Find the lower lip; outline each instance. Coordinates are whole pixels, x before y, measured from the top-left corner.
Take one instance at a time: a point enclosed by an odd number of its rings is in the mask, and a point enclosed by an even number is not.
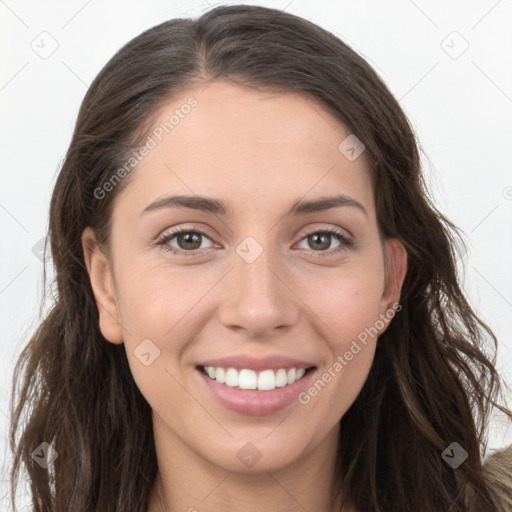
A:
[[[219,383],[205,374],[201,369],[196,368],[202,379],[218,402],[227,408],[238,413],[253,416],[260,416],[273,414],[283,409],[295,401],[300,393],[306,388],[316,369],[311,369],[300,379],[291,384],[268,391],[252,390],[241,390],[237,387],[232,387]]]

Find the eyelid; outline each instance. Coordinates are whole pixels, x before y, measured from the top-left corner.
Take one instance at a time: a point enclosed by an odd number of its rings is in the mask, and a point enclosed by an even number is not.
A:
[[[196,232],[203,235],[211,240],[213,238],[208,234],[211,230],[209,228],[198,225],[192,224],[180,224],[173,227],[166,228],[155,237],[156,241],[170,235],[174,235],[179,234],[183,232]]]
[[[205,236],[211,240],[212,238],[207,232],[208,228],[199,227],[199,225],[189,224],[182,225],[182,224],[175,227],[167,228],[158,235],[156,236],[155,240],[158,240],[170,234],[179,234],[185,231],[194,231]],[[322,231],[327,231],[333,230],[343,232],[347,238],[354,238],[351,232],[346,228],[342,228],[338,226],[331,226],[325,227],[325,225],[315,225],[304,230],[302,237],[299,241],[300,241],[306,236]],[[296,238],[301,232],[303,228],[299,229],[293,237]]]
[[[314,226],[305,230],[303,236],[300,240],[306,236],[319,232],[338,232],[343,235],[347,238],[353,239],[353,236],[347,229],[336,226],[330,226],[326,227],[318,226]]]
[[[198,249],[191,251],[187,251],[171,247],[165,245],[175,237],[183,233],[192,232],[196,233],[205,238],[209,239],[213,244],[217,244],[203,229],[193,225],[180,225],[177,227],[168,229],[163,231],[155,240],[152,244],[158,247],[163,246],[163,249],[176,255],[197,256],[203,255],[206,249]],[[325,251],[310,251],[322,257],[336,254],[339,252],[353,248],[355,243],[352,235],[347,229],[332,226],[326,227],[318,226],[314,226],[305,230],[300,238],[295,245],[301,242],[309,235],[319,233],[326,233],[336,238],[339,237],[343,240],[337,239],[341,243],[337,248]]]

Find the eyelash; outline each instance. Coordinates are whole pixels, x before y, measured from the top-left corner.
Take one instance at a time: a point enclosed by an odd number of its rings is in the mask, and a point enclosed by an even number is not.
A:
[[[200,254],[199,250],[193,251],[185,251],[176,249],[169,245],[167,245],[168,242],[177,236],[184,233],[194,233],[204,237],[210,239],[206,234],[198,230],[187,228],[179,228],[161,236],[155,243],[156,247],[161,245],[162,249],[173,254],[183,256],[196,256]],[[312,251],[322,257],[331,256],[345,250],[352,248],[354,244],[352,240],[346,237],[345,234],[333,228],[328,228],[320,230],[314,230],[305,233],[305,236],[299,241],[301,241],[308,236],[315,234],[327,234],[331,235],[339,241],[340,245],[336,249],[328,251]]]

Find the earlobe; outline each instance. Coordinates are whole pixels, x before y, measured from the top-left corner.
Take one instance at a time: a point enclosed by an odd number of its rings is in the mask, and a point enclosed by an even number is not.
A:
[[[397,239],[389,239],[385,241],[386,261],[386,273],[385,286],[381,302],[381,315],[392,318],[390,311],[396,310],[396,306],[400,301],[400,295],[402,287],[407,271],[407,251],[401,242]]]
[[[120,316],[116,292],[112,273],[108,259],[97,243],[93,230],[87,226],[82,235],[82,244],[85,262],[98,310],[99,318],[99,327],[102,334],[109,342],[120,345],[123,341],[123,334],[120,320]]]

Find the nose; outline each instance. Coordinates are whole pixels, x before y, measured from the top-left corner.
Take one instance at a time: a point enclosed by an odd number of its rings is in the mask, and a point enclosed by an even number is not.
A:
[[[285,271],[282,264],[279,264],[276,258],[271,256],[271,250],[265,250],[251,263],[234,253],[234,268],[227,275],[221,297],[219,309],[219,317],[224,326],[233,330],[244,331],[250,337],[270,338],[277,335],[281,335],[284,328],[290,328],[298,322],[300,300],[294,292],[289,272]]]

